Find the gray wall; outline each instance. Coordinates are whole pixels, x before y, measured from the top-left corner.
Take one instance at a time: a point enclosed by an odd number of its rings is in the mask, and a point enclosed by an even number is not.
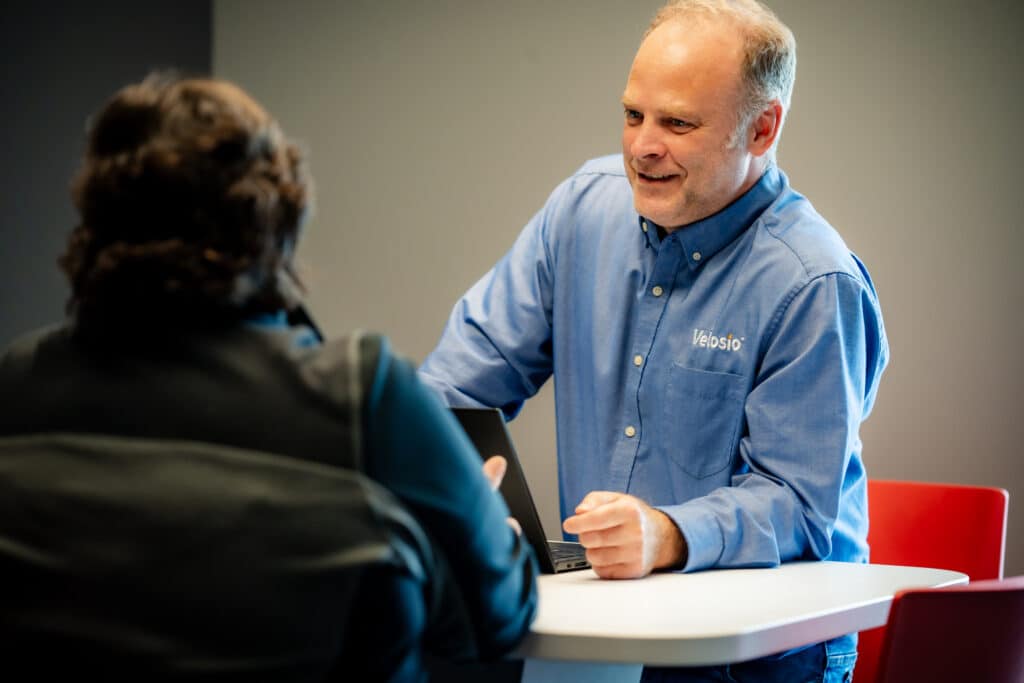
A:
[[[621,89],[642,29],[659,2],[456,0],[426,3],[409,0],[287,3],[217,0],[214,4],[214,73],[240,81],[277,114],[287,131],[308,145],[319,186],[319,212],[300,251],[313,287],[312,308],[330,334],[361,326],[387,331],[405,353],[419,360],[432,348],[454,300],[500,256],[557,183],[587,158],[619,149]],[[779,160],[794,182],[839,229],[872,270],[882,299],[893,355],[875,411],[863,430],[870,476],[999,485],[1012,491],[1007,573],[1024,573],[1024,469],[1013,447],[1023,440],[1014,394],[1023,376],[1017,345],[1022,337],[1022,287],[1014,272],[1024,241],[1014,221],[1024,210],[1015,172],[1022,147],[1015,120],[1021,110],[1019,75],[1024,64],[1016,37],[1024,27],[1017,4],[940,0],[864,1],[776,0],[772,4],[799,37],[800,65],[793,110],[782,140]],[[512,426],[547,525],[558,526],[550,386]]]
[[[209,73],[211,56],[211,10],[209,0],[133,2],[129,0],[105,0],[88,3],[52,0],[48,2],[11,4],[0,10],[0,33],[4,56],[0,64],[0,132],[4,161],[0,168],[0,245],[0,347],[27,330],[62,319],[68,290],[55,262],[76,219],[67,190],[83,150],[86,119],[120,86],[143,77],[150,69],[173,67],[196,73]]]

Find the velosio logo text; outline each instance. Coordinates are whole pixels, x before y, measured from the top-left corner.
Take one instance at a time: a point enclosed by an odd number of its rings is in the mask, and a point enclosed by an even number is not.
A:
[[[729,352],[737,352],[742,348],[745,337],[736,337],[731,333],[723,336],[719,336],[712,334],[712,330],[694,329],[692,343],[693,346]]]

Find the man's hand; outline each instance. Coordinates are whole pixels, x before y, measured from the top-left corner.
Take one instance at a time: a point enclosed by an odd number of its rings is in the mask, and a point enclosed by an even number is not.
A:
[[[563,530],[577,535],[595,572],[602,578],[637,578],[645,576],[654,569],[675,566],[686,561],[686,545],[681,533],[668,516],[635,497],[620,493],[598,491],[587,494],[575,510],[576,514],[563,522]]]
[[[507,470],[507,461],[502,455],[493,455],[486,460],[482,467],[484,475],[488,480],[493,490],[497,491]],[[507,523],[515,531],[517,535],[521,535],[521,527],[516,519],[510,516],[506,518]]]

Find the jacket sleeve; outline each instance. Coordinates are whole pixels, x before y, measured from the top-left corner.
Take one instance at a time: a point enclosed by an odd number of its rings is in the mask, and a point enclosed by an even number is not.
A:
[[[526,633],[536,611],[536,563],[530,546],[506,524],[508,509],[481,472],[481,460],[454,417],[418,379],[411,364],[392,355],[385,345],[382,349],[365,410],[366,438],[365,473],[388,488],[410,509],[443,554],[459,588],[481,657],[496,657],[512,649]]]

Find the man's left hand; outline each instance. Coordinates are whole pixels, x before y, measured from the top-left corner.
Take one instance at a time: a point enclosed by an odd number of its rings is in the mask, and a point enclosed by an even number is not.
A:
[[[580,542],[586,549],[587,558],[596,573],[603,578],[637,578],[648,575],[653,569],[675,566],[684,561],[686,550],[685,541],[677,527],[667,515],[635,497],[627,494],[602,491],[588,493],[575,509],[576,514],[564,521],[563,528],[567,533],[577,534]]]

